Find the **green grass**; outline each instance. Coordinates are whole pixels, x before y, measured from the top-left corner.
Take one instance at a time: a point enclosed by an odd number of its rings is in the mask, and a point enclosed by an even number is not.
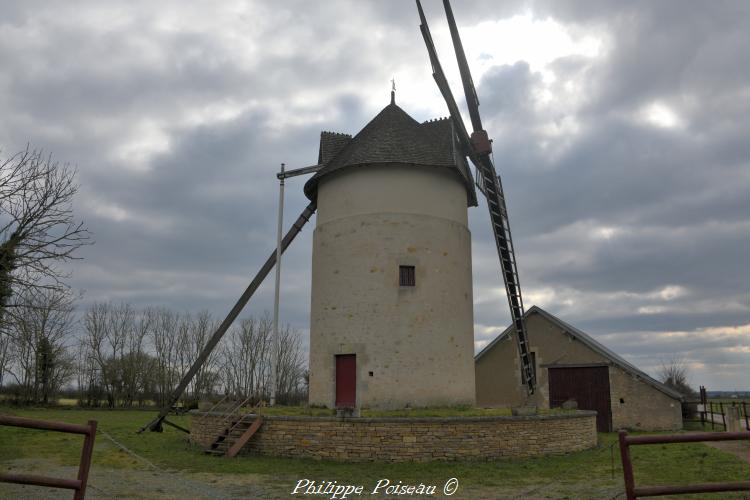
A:
[[[335,410],[324,408],[307,407],[297,406],[282,406],[278,405],[273,407],[264,407],[259,411],[264,415],[289,416],[305,416],[326,417],[335,416]],[[248,410],[257,412],[258,408],[248,408]]]
[[[467,417],[490,416],[511,416],[510,408],[479,408],[458,406],[456,407],[443,407],[390,410],[372,410],[366,409],[362,411],[362,417]]]
[[[486,462],[374,463],[363,464],[263,457],[245,457],[229,460],[204,455],[201,449],[186,443],[187,435],[169,427],[162,433],[136,434],[136,430],[153,418],[155,412],[61,409],[0,409],[5,412],[27,417],[79,423],[95,418],[100,428],[132,451],[165,469],[218,474],[258,474],[268,483],[289,489],[299,478],[306,478],[372,485],[380,478],[389,478],[407,483],[444,484],[448,478],[455,477],[461,481],[462,491],[519,491],[541,485],[547,485],[546,495],[551,487],[555,497],[576,496],[583,498],[595,498],[593,491],[622,488],[622,476],[615,434],[599,434],[599,446],[591,450],[566,455],[531,459],[511,459]],[[636,446],[631,448],[637,484],[644,485],[747,480],[750,476],[750,465],[727,453],[697,443],[685,444]],[[0,463],[21,458],[47,458],[64,465],[78,464],[82,437],[65,434],[0,426]],[[97,438],[93,461],[95,467],[128,468],[142,468],[143,464],[114,445],[100,433]],[[174,417],[169,419],[185,427],[190,427],[190,416]],[[696,498],[725,498],[705,496]]]
[[[365,418],[384,417],[457,417],[462,416],[466,417],[485,416],[507,416],[511,414],[510,409],[502,408],[478,408],[458,406],[459,407],[442,407],[387,410],[361,409],[361,417]],[[335,416],[336,411],[328,408],[300,407],[296,406],[277,406],[273,407],[266,407],[261,410],[264,415],[293,416]]]
[[[388,410],[361,409],[361,417],[365,418],[388,417],[412,417],[416,418],[427,417],[472,417],[495,416],[511,416],[511,408],[479,408],[467,406],[411,408],[410,409]],[[260,411],[265,415],[292,416],[334,416],[336,412],[332,409],[322,408],[291,406],[277,406],[273,407],[265,407]],[[570,410],[556,409],[539,409],[539,415],[564,413]]]

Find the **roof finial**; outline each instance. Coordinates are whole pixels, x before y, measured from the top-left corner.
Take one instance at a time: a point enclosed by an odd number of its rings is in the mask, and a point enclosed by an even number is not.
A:
[[[395,76],[391,81],[392,85],[391,96],[391,104],[395,104],[395,93],[396,89],[395,80]]]

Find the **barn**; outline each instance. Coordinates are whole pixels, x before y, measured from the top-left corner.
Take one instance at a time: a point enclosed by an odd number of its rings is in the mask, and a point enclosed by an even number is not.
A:
[[[681,395],[648,375],[607,348],[587,334],[534,305],[525,314],[532,360],[539,388],[531,403],[543,408],[559,407],[567,400],[575,400],[579,409],[597,410],[597,428],[601,433],[623,428],[646,430],[674,430],[682,428]],[[486,407],[519,406],[526,404],[526,392],[521,380],[514,328],[509,327],[475,356],[476,401],[478,406]]]

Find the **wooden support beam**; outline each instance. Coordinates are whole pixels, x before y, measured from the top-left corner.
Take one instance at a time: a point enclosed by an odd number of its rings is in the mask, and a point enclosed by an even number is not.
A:
[[[168,401],[164,404],[159,413],[154,419],[137,432],[141,433],[146,430],[158,432],[162,430],[162,422],[179,399],[190,382],[234,321],[249,301],[257,289],[274,266],[276,262],[277,253],[275,248],[274,250],[224,320],[205,345],[199,355],[173,392]],[[281,250],[282,254],[312,216],[317,207],[316,202],[312,201],[303,211],[283,238]]]
[[[191,431],[179,425],[169,421],[165,418],[162,422],[168,425],[181,431],[189,434],[190,432]]]

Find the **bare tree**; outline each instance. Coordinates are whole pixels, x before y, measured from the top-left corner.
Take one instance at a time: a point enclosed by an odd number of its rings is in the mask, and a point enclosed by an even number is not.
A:
[[[9,335],[4,332],[0,330],[0,391],[2,391],[4,381],[4,377],[10,361],[10,353],[11,339]]]
[[[55,399],[59,391],[66,382],[72,378],[74,371],[73,359],[69,349],[76,321],[72,297],[67,292],[53,289],[27,290],[19,301],[18,305],[6,319],[11,335],[9,372],[16,384],[17,400],[24,403],[48,403]]]
[[[279,333],[277,373],[277,391],[279,402],[283,404],[297,404],[306,400],[305,387],[305,379],[306,371],[299,332],[286,325]]]
[[[201,311],[195,317],[191,319],[189,331],[189,336],[187,344],[189,354],[188,367],[198,356],[218,324],[212,317],[208,311]],[[217,363],[219,354],[215,349],[205,361],[196,374],[191,385],[192,389],[191,393],[193,401],[198,401],[214,392],[219,382],[218,370]],[[181,372],[185,373],[186,367]]]
[[[114,394],[107,359],[109,354],[108,337],[107,329],[111,326],[109,321],[111,305],[106,303],[94,303],[86,312],[84,318],[85,339],[86,347],[84,354],[87,358],[83,363],[91,363],[91,378],[101,384],[103,391],[107,394],[110,406],[114,406]]]
[[[240,324],[232,329],[225,343],[222,353],[225,390],[242,398],[250,398],[257,400],[264,398],[269,376],[269,359],[271,344],[271,319],[266,315],[259,319],[252,317],[241,320]]]
[[[10,301],[13,294],[20,296],[25,289],[48,289],[59,290],[67,288],[62,280],[67,276],[57,265],[74,258],[74,252],[83,245],[90,243],[90,236],[83,223],[75,220],[72,208],[72,201],[78,189],[75,179],[77,171],[66,164],[61,164],[40,151],[27,149],[0,162],[0,319],[7,308],[19,305]]]
[[[78,404],[83,406],[92,407],[98,407],[105,396],[101,379],[99,366],[93,354],[88,337],[83,337],[78,343],[75,360],[75,367],[78,392]]]
[[[179,314],[167,309],[155,309],[154,314],[154,320],[150,332],[151,345],[156,361],[155,384],[155,393],[157,405],[161,406],[168,399],[179,380],[179,355],[178,348],[179,342],[178,333],[180,321]]]
[[[110,407],[122,406],[131,407],[136,402],[142,405],[149,399],[154,399],[157,404],[162,404],[174,389],[181,375],[190,366],[215,328],[215,323],[208,312],[202,312],[193,317],[190,313],[179,314],[165,308],[149,308],[138,311],[129,304],[95,303],[87,311],[84,317],[85,332],[84,341],[79,349],[77,362],[78,370],[79,399],[81,404],[96,405],[103,395]],[[219,353],[213,353],[204,364],[182,400],[195,401],[213,392],[220,384],[216,362]]]
[[[243,398],[251,398],[256,401],[270,398],[270,378],[273,348],[272,335],[272,322],[269,314],[258,318],[250,317],[242,320],[239,325],[231,330],[222,349],[222,372],[226,391]],[[279,343],[277,373],[277,399],[282,404],[298,403],[305,399],[304,388],[305,368],[299,333],[287,325],[279,331]]]
[[[688,370],[686,361],[682,358],[674,357],[669,360],[663,361],[658,375],[662,383],[682,394],[687,397],[695,397],[697,393],[688,383]]]
[[[100,396],[99,391],[105,396],[110,407],[122,406],[131,407],[137,400],[141,405],[158,382],[152,381],[158,373],[156,369],[157,360],[148,352],[146,340],[158,326],[158,312],[151,309],[137,311],[130,304],[94,303],[87,311],[84,317],[85,335],[83,344],[78,353],[79,379],[79,389],[84,388],[79,397],[82,404],[96,405]]]
[[[120,360],[123,385],[123,403],[130,408],[136,400],[142,403],[149,384],[149,380],[152,370],[153,359],[145,352],[145,339],[153,320],[153,313],[148,309],[139,313],[135,312],[131,315],[127,330],[123,354]]]
[[[187,312],[180,314],[165,308],[136,310],[128,304],[95,303],[86,312],[84,318],[85,334],[78,351],[77,362],[79,397],[81,404],[96,405],[105,397],[109,406],[131,406],[136,401],[142,404],[150,398],[159,406],[168,399],[181,377],[192,364],[216,327],[216,322],[206,310],[192,315]],[[268,399],[272,350],[272,322],[269,314],[257,318],[251,317],[244,319],[229,332],[221,348],[210,355],[194,378],[181,399],[183,403],[190,405],[223,389],[238,397],[257,400]],[[297,403],[305,399],[304,361],[299,333],[287,326],[280,331],[278,375],[278,397],[280,402]]]

